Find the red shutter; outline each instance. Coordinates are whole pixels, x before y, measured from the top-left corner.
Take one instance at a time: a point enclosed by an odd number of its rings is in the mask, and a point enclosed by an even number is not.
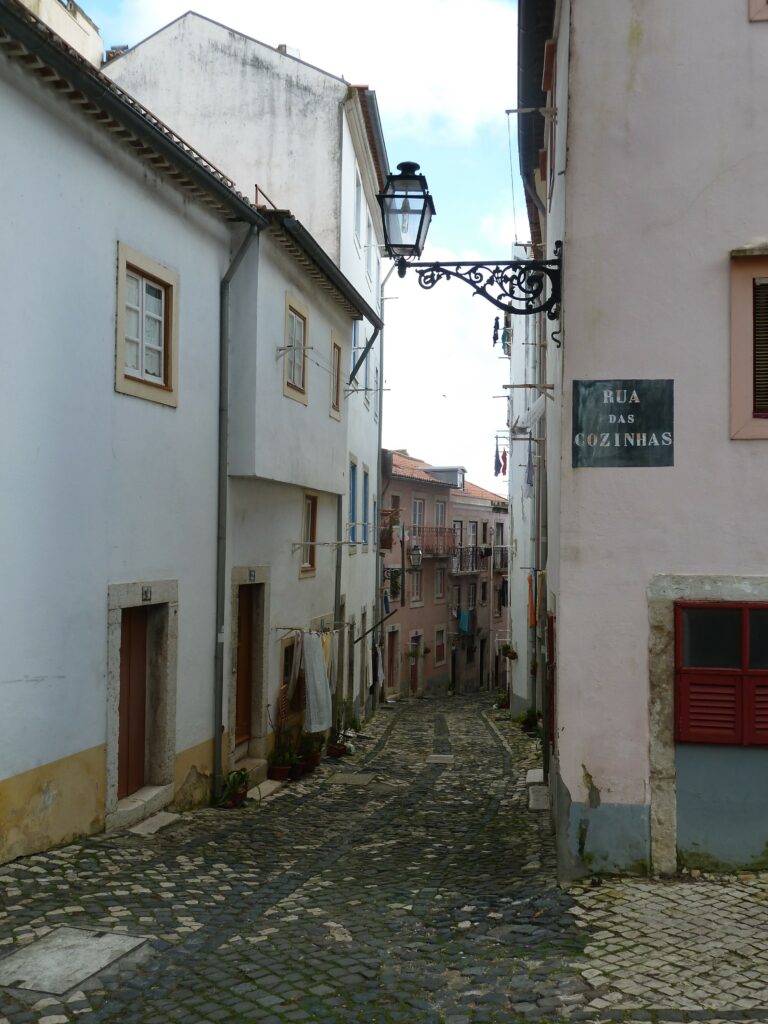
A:
[[[732,744],[742,744],[742,679],[741,675],[709,674],[700,674],[690,671],[684,671],[678,674],[677,727],[677,740],[686,742]],[[766,726],[768,724],[768,688],[765,697]]]
[[[745,743],[752,745],[768,745],[768,677],[752,678],[747,677],[744,684],[745,688],[744,715],[745,723],[744,727]]]

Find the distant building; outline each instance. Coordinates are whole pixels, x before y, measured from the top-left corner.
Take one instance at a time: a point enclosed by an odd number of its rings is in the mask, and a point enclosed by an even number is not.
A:
[[[98,28],[81,7],[72,0],[19,0],[29,11],[49,27],[66,43],[97,68],[101,66],[103,53],[103,42]]]
[[[381,543],[385,572],[384,587],[391,616],[383,623],[386,697],[452,692],[468,692],[506,685],[506,671],[498,650],[507,637],[505,609],[508,522],[507,499],[465,481],[464,467],[434,467],[401,451],[382,451],[383,482],[382,491]]]

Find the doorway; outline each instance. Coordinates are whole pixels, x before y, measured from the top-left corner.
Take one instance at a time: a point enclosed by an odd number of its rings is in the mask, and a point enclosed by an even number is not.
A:
[[[145,786],[147,671],[148,608],[144,607],[123,608],[121,618],[119,717],[117,799],[121,800]]]
[[[263,756],[264,725],[263,721],[264,635],[265,584],[260,582],[237,583],[235,591],[236,608],[233,612],[233,619],[236,626],[234,661],[234,722],[230,719],[234,732],[234,760],[238,761],[245,758]]]

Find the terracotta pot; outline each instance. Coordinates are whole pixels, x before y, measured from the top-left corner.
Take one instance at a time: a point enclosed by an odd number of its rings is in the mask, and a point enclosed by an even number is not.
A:
[[[340,744],[328,743],[326,746],[326,752],[329,757],[338,758],[347,755],[347,749],[345,744]]]
[[[291,769],[290,765],[275,765],[268,765],[267,774],[268,778],[277,781],[287,781],[290,777]]]

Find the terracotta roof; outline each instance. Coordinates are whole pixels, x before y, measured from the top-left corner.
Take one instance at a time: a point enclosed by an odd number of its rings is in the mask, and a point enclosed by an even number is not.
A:
[[[392,476],[402,478],[417,480],[434,485],[444,487],[448,486],[445,482],[437,479],[425,470],[430,464],[410,456],[407,452],[394,450],[392,454]]]
[[[451,495],[458,497],[466,497],[479,498],[489,500],[496,502],[507,502],[507,496],[498,494],[485,489],[466,480],[463,489],[451,489]]]

